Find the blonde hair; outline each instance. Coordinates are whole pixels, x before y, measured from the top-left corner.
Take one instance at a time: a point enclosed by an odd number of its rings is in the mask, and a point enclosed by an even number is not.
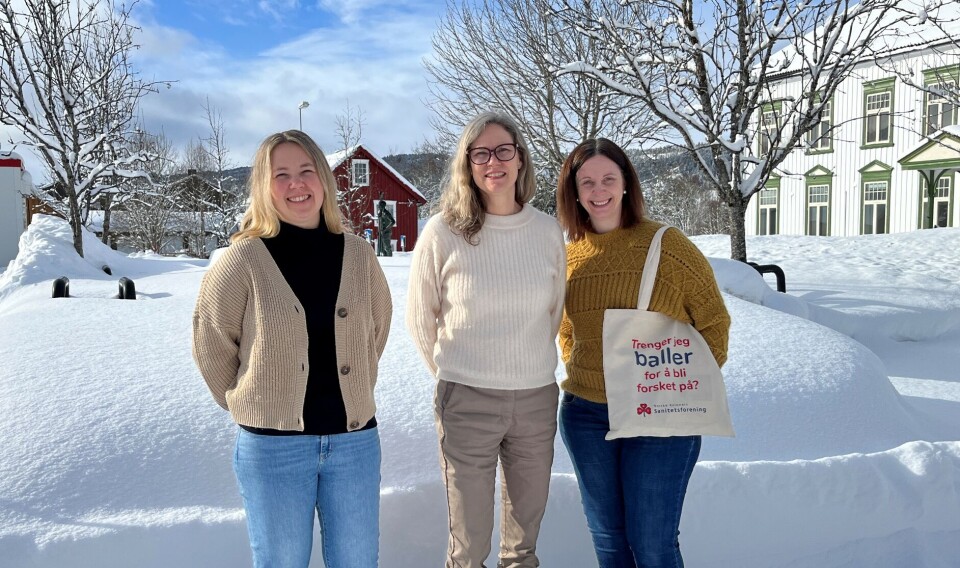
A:
[[[522,163],[518,177],[515,192],[515,201],[521,205],[528,203],[534,196],[536,189],[536,180],[529,150],[517,124],[510,116],[497,112],[486,112],[477,116],[466,125],[461,135],[455,152],[450,161],[448,174],[444,182],[440,203],[442,218],[453,231],[461,235],[470,244],[477,244],[476,234],[481,230],[485,217],[485,211],[479,189],[474,182],[468,154],[470,147],[483,132],[488,125],[495,124],[504,128],[512,137]]]
[[[272,200],[271,193],[272,171],[271,156],[274,149],[282,143],[293,143],[301,147],[313,161],[324,190],[324,197],[321,209],[321,215],[328,230],[332,233],[343,233],[343,222],[337,202],[337,186],[333,173],[321,148],[306,134],[299,130],[289,130],[268,135],[260,145],[255,155],[248,183],[249,191],[249,204],[242,218],[239,231],[230,237],[231,242],[255,238],[269,238],[277,235],[280,227],[280,219]]]

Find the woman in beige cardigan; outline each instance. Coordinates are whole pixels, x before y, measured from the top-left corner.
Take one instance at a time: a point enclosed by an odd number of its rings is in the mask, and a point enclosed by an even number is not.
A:
[[[385,277],[368,242],[343,231],[337,204],[335,179],[321,150],[307,134],[294,130],[267,136],[256,153],[250,179],[250,205],[231,244],[203,279],[193,320],[193,356],[216,403],[230,412],[239,427],[233,465],[244,504],[255,566],[307,567],[311,555],[314,513],[320,521],[326,566],[372,568],[378,563],[380,452],[374,398],[379,356],[383,353],[391,320],[392,304]]]

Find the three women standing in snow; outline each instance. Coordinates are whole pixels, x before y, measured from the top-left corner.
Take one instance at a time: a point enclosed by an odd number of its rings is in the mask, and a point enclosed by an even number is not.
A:
[[[381,455],[374,400],[379,358],[386,344],[393,306],[386,280],[370,244],[342,228],[334,177],[320,148],[303,132],[292,130],[267,136],[257,151],[250,177],[250,203],[231,245],[213,265],[203,279],[193,319],[193,356],[215,401],[230,413],[239,426],[233,465],[246,512],[254,566],[306,567],[310,560],[315,515],[320,520],[325,565],[340,568],[372,568],[378,565],[380,470]]]
[[[554,375],[557,364],[556,335],[563,311],[565,254],[562,234],[556,220],[530,205],[536,185],[531,155],[514,120],[498,113],[483,113],[466,125],[452,159],[441,199],[441,213],[431,218],[419,237],[411,265],[406,321],[414,343],[438,382],[434,402],[436,424],[439,437],[442,475],[448,500],[449,530],[446,567],[480,568],[491,550],[497,461],[501,466],[502,509],[499,566],[512,568],[540,566],[535,547],[547,501],[557,423],[558,387]]]
[[[406,319],[413,341],[437,381],[434,407],[449,514],[447,567],[480,568],[490,552],[497,464],[502,468],[501,568],[539,567],[536,545],[548,495],[557,422],[556,331],[568,375],[561,385],[560,429],[576,473],[600,567],[683,566],[677,533],[686,486],[700,451],[700,436],[640,437],[609,440],[601,335],[604,310],[635,307],[644,257],[660,225],[645,218],[643,198],[635,171],[621,148],[604,139],[586,141],[572,152],[561,171],[557,196],[560,223],[529,205],[536,186],[528,148],[515,122],[502,114],[484,113],[466,125],[451,163],[439,214],[430,220],[421,235],[412,260]],[[333,175],[320,148],[301,131],[270,135],[258,149],[250,179],[250,205],[231,246],[204,276],[194,316],[194,358],[216,402],[229,411],[239,426],[233,464],[244,505],[255,566],[307,566],[311,554],[314,514],[320,518],[325,564],[338,567],[370,568],[378,565],[380,456],[373,390],[391,319],[391,299],[384,275],[369,243],[342,230]],[[649,309],[691,324],[702,334],[718,364],[725,362],[730,321],[708,262],[680,231],[667,230]],[[561,225],[571,241],[565,248]]]
[[[678,537],[682,506],[689,479],[700,452],[701,436],[652,437],[643,436],[605,440],[609,427],[603,360],[602,332],[605,309],[636,309],[645,258],[652,239],[662,225],[646,218],[643,197],[635,170],[623,150],[607,139],[596,139],[579,144],[567,158],[560,173],[557,196],[558,218],[570,241],[567,247],[567,288],[564,315],[559,335],[566,376],[560,387],[564,390],[560,407],[560,431],[577,475],[583,508],[601,568],[622,568],[640,566],[683,568]],[[718,365],[726,361],[730,320],[710,265],[696,246],[679,231],[672,229],[663,234],[660,262],[648,309],[692,325],[702,335]]]

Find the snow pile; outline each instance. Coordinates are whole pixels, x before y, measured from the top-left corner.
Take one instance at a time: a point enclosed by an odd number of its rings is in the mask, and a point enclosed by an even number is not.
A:
[[[959,230],[939,230],[870,238],[755,237],[747,247],[761,262],[782,264],[791,296],[772,292],[752,267],[711,258],[733,317],[729,361],[724,368],[737,439],[707,438],[691,484],[681,530],[685,557],[690,567],[949,567],[960,557],[960,388],[960,295],[957,262],[944,262],[960,245]],[[5,566],[120,568],[134,564],[143,568],[250,566],[243,515],[230,464],[235,430],[227,414],[213,403],[192,363],[189,321],[205,263],[193,260],[122,256],[90,241],[86,260],[75,255],[65,222],[41,217],[22,238],[20,256],[0,279],[0,423],[6,434],[0,441],[0,547]],[[383,451],[382,566],[401,568],[440,564],[446,544],[446,507],[439,472],[432,407],[434,385],[405,332],[403,319],[410,255],[380,259],[394,297],[394,318],[376,392]],[[544,565],[575,568],[596,566],[569,460],[558,438],[553,485],[538,550]],[[138,301],[116,301],[116,279],[123,274],[137,279]],[[72,299],[50,299],[49,281],[62,274],[71,278]],[[725,236],[693,239],[709,254],[722,255],[728,250]],[[115,269],[112,277],[99,270],[103,262]],[[323,566],[316,544],[312,566]],[[933,322],[919,333],[918,321]]]

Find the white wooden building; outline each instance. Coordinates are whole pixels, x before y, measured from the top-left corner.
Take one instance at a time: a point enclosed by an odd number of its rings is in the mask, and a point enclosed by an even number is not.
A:
[[[22,158],[17,153],[6,151],[0,151],[0,272],[6,269],[8,263],[18,255],[19,238],[26,228],[24,196],[32,194],[33,188],[30,174],[25,170]]]
[[[960,27],[955,22],[947,35],[935,32],[924,34],[908,29],[879,59],[862,62],[838,88],[822,118],[820,126],[807,137],[807,146],[794,150],[779,167],[777,173],[752,200],[747,210],[746,234],[832,235],[837,236],[904,232],[928,227],[926,179],[937,185],[931,225],[960,227],[960,207],[956,206],[957,184],[960,180],[960,131],[956,98],[936,95],[916,86],[960,85]],[[801,77],[786,72],[775,78],[772,97],[758,126],[757,151],[762,154],[763,125],[774,123],[779,102],[800,99]],[[960,15],[959,2],[952,8]]]

